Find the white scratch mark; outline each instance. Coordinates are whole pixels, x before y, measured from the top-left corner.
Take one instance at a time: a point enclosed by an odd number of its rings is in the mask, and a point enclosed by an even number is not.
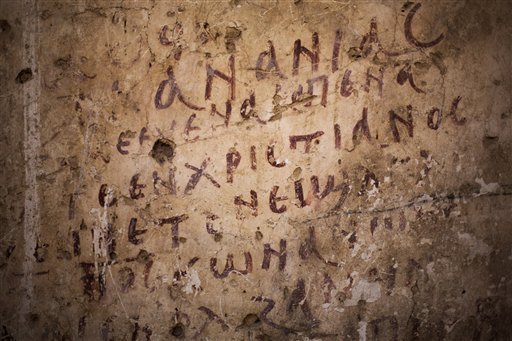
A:
[[[359,338],[360,341],[366,341],[366,334],[367,326],[367,322],[363,321],[359,321],[358,326],[359,326],[358,330]]]
[[[108,238],[108,204],[112,201],[113,195],[113,188],[108,188],[106,192],[105,201],[103,209],[98,209],[94,208],[89,212],[93,215],[96,214],[98,221],[98,226],[94,226],[92,231],[93,241],[93,249],[95,265],[96,270],[98,270],[98,257],[106,264],[108,257],[108,246],[113,241]]]
[[[24,141],[25,175],[25,183],[26,189],[24,203],[24,250],[23,271],[24,275],[21,281],[21,288],[26,291],[22,299],[20,313],[20,325],[23,330],[26,325],[25,318],[32,308],[34,295],[32,278],[34,257],[40,225],[40,213],[37,178],[40,142],[40,117],[38,101],[40,94],[40,72],[37,66],[37,54],[39,47],[39,18],[36,0],[25,0],[22,7],[24,12],[22,40],[23,44],[23,59],[24,67],[30,67],[33,74],[33,79],[26,82],[23,87]],[[24,336],[30,338],[31,332],[26,330]]]
[[[118,297],[119,301],[127,319],[127,320],[131,320],[127,312],[121,297],[116,283],[112,274],[110,266],[108,268],[109,273],[115,289],[117,297]]]

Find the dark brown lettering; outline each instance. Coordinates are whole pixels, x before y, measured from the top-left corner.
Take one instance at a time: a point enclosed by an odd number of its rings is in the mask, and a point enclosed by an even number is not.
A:
[[[334,130],[335,144],[335,148],[339,150],[340,148],[341,150],[341,134],[340,125],[338,124],[334,124]]]
[[[297,135],[289,136],[290,145],[290,149],[296,149],[297,147],[297,143],[300,142],[305,142],[305,147],[304,152],[307,153],[310,151],[311,146],[311,142],[315,139],[323,135],[325,133],[322,131],[318,131],[316,132],[311,134],[303,135]]]
[[[158,220],[158,224],[159,226],[163,226],[165,224],[171,224],[172,246],[174,248],[178,248],[179,246],[180,241],[179,234],[179,224],[184,221],[188,219],[188,215],[184,214],[181,215],[167,218],[163,218]]]
[[[164,181],[158,176],[158,172],[156,171],[152,172],[154,190],[157,195],[161,194],[160,193],[159,190],[157,186],[161,185],[169,190],[172,195],[176,195],[177,193],[176,186],[175,173],[175,169],[172,165],[169,171],[169,176],[168,181]]]
[[[81,252],[80,240],[80,236],[78,231],[74,231],[72,232],[73,246],[73,252],[74,256],[80,256]]]
[[[129,191],[131,199],[137,200],[145,197],[144,193],[142,193],[142,189],[146,187],[146,185],[137,183],[139,178],[141,174],[137,173],[131,178]]]
[[[373,50],[372,45],[376,44],[378,48],[378,51],[382,51],[385,55],[392,56],[396,56],[401,53],[387,51],[382,45],[378,36],[378,32],[377,21],[375,17],[372,17],[370,24],[370,31],[364,35],[360,45],[359,49],[363,57],[367,57]]]
[[[251,146],[250,149],[251,167],[252,170],[256,170],[257,168],[256,152],[256,148],[255,146]]]
[[[233,259],[233,254],[228,254],[223,272],[219,273],[217,269],[217,258],[210,258],[210,268],[215,278],[219,279],[226,278],[231,272],[235,272],[242,275],[246,275],[252,272],[252,257],[250,252],[244,252],[245,262],[245,266],[246,266],[245,270],[238,270],[234,268]]]
[[[331,63],[331,67],[332,73],[335,73],[338,69],[338,60],[340,52],[341,45],[342,33],[340,29],[336,30],[335,37],[333,45],[333,50]]]
[[[205,92],[205,99],[208,100],[211,98],[212,86],[214,78],[215,76],[225,81],[229,84],[229,99],[234,101],[235,97],[235,56],[231,55],[228,62],[228,65],[231,75],[229,76],[222,72],[216,69],[213,69],[210,64],[206,64],[207,76]]]
[[[149,259],[145,264],[143,272],[144,280],[144,286],[149,289],[149,278],[150,272],[154,262],[152,259]]]
[[[442,118],[442,112],[439,108],[433,107],[429,112],[427,116],[427,124],[430,129],[436,130],[441,126]],[[436,120],[434,122],[434,115],[436,116]]]
[[[127,136],[130,133],[128,132],[121,132],[118,138],[118,141],[116,147],[120,154],[125,155],[129,154],[129,152],[127,151],[122,148],[130,145],[130,141],[124,140]]]
[[[168,66],[167,73],[168,79],[161,82],[157,90],[154,101],[155,107],[158,109],[165,109],[171,106],[176,98],[189,108],[193,110],[203,110],[205,107],[200,107],[189,102],[183,95],[177,83],[173,70],[172,66]],[[163,102],[162,98],[164,91],[167,86],[171,87],[170,88],[168,94],[167,100]]]
[[[119,275],[121,279],[121,292],[126,293],[129,289],[133,288],[133,287],[135,280],[135,274],[131,268],[129,267],[123,267],[123,268],[119,270]]]
[[[396,122],[398,121],[405,125],[407,129],[408,133],[410,137],[413,137],[413,132],[414,126],[412,114],[412,106],[408,104],[407,109],[407,118],[405,119],[396,114],[394,111],[390,111],[389,114],[389,120],[391,129],[395,142],[400,142],[400,135],[397,127],[397,123]]]
[[[233,175],[235,170],[238,166],[241,160],[241,156],[240,153],[233,148],[231,148],[229,152],[226,154],[227,172],[227,182],[229,183],[233,183]]]
[[[399,84],[401,85],[405,84],[407,80],[411,86],[416,92],[421,93],[426,93],[422,89],[418,88],[415,83],[413,77],[410,64],[407,63],[399,72],[396,79]]]
[[[405,20],[404,25],[404,31],[406,39],[409,43],[417,47],[422,48],[426,48],[434,46],[443,40],[444,34],[442,33],[435,39],[429,42],[421,42],[415,38],[412,32],[412,21],[417,11],[421,7],[421,3],[417,3],[412,7]]]
[[[365,91],[369,93],[370,89],[371,80],[377,81],[379,93],[379,97],[382,97],[383,81],[384,70],[382,67],[378,69],[380,74],[377,76],[373,75],[375,74],[370,73],[370,68],[367,69],[366,78]]]
[[[208,318],[205,322],[199,329],[192,339],[197,339],[201,333],[205,330],[209,323],[213,321],[217,323],[221,326],[223,331],[225,331],[229,330],[229,327],[225,321],[210,309],[204,306],[197,308],[202,312],[206,314]]]
[[[287,307],[287,313],[290,313],[298,307],[300,307],[310,326],[308,327],[313,328],[318,326],[319,322],[313,316],[310,309],[307,298],[306,293],[304,280],[300,277],[297,282],[296,288],[292,291],[291,295],[290,300]]]
[[[284,196],[276,197],[279,187],[280,186],[273,186],[269,196],[269,205],[272,212],[277,213],[283,213],[287,210],[287,206],[283,205],[278,208],[276,203],[280,201],[283,201],[288,199],[288,197]]]
[[[136,226],[137,224],[137,218],[131,218],[130,221],[128,229],[128,241],[136,246],[144,241],[142,239],[138,239],[137,236],[141,235],[147,232],[146,228],[142,230],[137,230]]]
[[[461,118],[458,118],[456,114],[456,111],[458,107],[458,105],[461,99],[461,96],[457,96],[452,102],[450,111],[449,116],[451,116],[451,117],[453,121],[456,125],[463,125],[466,123],[466,119],[465,117]]]
[[[254,110],[256,103],[255,98],[255,94],[251,92],[249,99],[245,99],[242,104],[240,111],[240,115],[241,115],[243,119],[247,119],[256,115],[255,114]],[[249,111],[248,107],[250,107]]]
[[[73,220],[75,216],[75,207],[76,203],[75,201],[76,197],[76,193],[71,193],[69,198],[68,211],[68,218],[69,220]]]
[[[197,115],[198,114],[195,113],[191,114],[187,121],[186,125],[184,129],[184,132],[188,139],[189,135],[190,137],[190,132],[193,131],[197,130],[201,130],[200,127],[194,126],[192,125]],[[199,137],[200,136],[195,136],[195,137],[190,140],[192,141],[197,140]]]
[[[358,195],[360,196],[364,195],[366,191],[370,186],[374,186],[379,189],[379,181],[376,176],[375,173],[367,169],[365,169],[365,175],[364,175],[360,190],[359,189]]]
[[[372,218],[372,219],[370,223],[370,228],[372,236],[373,236],[374,232],[378,226],[378,219],[379,218],[376,217]]]
[[[94,263],[87,263],[81,262],[79,264],[82,269],[84,274],[81,278],[83,284],[84,290],[84,295],[88,296],[90,302],[95,299],[94,291],[98,291],[98,300],[101,300],[104,296],[106,292],[106,283],[105,274],[100,271],[98,275],[97,281],[96,282],[95,268],[96,268]],[[103,266],[106,264],[100,263],[99,266]]]
[[[209,157],[202,162],[200,168],[190,165],[187,162],[184,166],[188,168],[195,171],[195,172],[190,178],[186,186],[185,190],[185,194],[188,194],[194,189],[201,178],[203,176],[209,180],[215,187],[220,188],[220,184],[209,174],[205,172],[205,170],[210,160]]]
[[[169,29],[168,25],[164,25],[161,29],[159,33],[159,42],[163,45],[171,45],[174,43],[170,41],[169,40],[167,37],[167,33]]]
[[[312,36],[312,51],[306,48],[301,45],[301,40],[297,39],[294,44],[294,50],[293,63],[292,74],[297,76],[300,62],[300,55],[302,54],[309,58],[312,65],[312,71],[317,71],[319,62],[319,40],[318,33],[314,32]]]
[[[286,334],[287,334],[291,333],[296,331],[295,330],[278,324],[269,319],[267,316],[273,309],[275,305],[275,301],[271,299],[262,297],[263,296],[260,296],[256,297],[252,297],[252,300],[256,302],[263,302],[267,303],[267,306],[260,312],[259,317],[262,322],[268,325],[273,328],[280,330]]]
[[[315,229],[313,226],[309,226],[309,235],[307,239],[301,244],[299,250],[299,254],[300,258],[304,260],[308,258],[312,255],[314,255],[323,262],[328,265],[336,267],[340,267],[342,265],[339,263],[328,260],[321,255],[317,248],[316,244],[316,240]]]
[[[210,115],[213,116],[217,115],[223,118],[224,118],[224,124],[226,128],[227,126],[228,128],[232,110],[231,100],[227,100],[225,104],[226,108],[225,113],[224,115],[217,111],[219,110],[216,109],[216,105],[212,103],[211,106],[211,110]]]
[[[321,101],[321,105],[325,107],[327,103],[328,85],[328,78],[326,75],[322,75],[317,77],[310,79],[307,80],[308,88],[308,94],[312,96],[313,96],[313,91],[314,85],[317,81],[322,83]],[[306,106],[310,106],[311,105],[311,101],[310,101],[304,105]]]
[[[353,86],[352,88],[353,83],[350,79],[351,71],[352,70],[348,69],[345,72],[341,82],[340,91],[341,96],[346,97],[348,97],[352,94],[353,90]]]
[[[275,159],[274,152],[275,143],[267,147],[266,156],[267,156],[267,160],[271,166],[278,168],[284,167],[286,164],[286,162],[284,161],[280,161]]]
[[[251,189],[250,194],[251,198],[251,202],[244,201],[241,197],[242,196],[236,196],[234,200],[234,204],[240,206],[245,206],[249,207],[252,211],[252,216],[257,216],[258,214],[258,204],[257,193]]]
[[[140,132],[139,135],[139,143],[142,147],[143,142],[150,139],[148,135],[146,135],[147,129],[146,127],[143,127]]]
[[[371,134],[369,129],[367,115],[368,117],[368,109],[364,106],[362,114],[362,118],[357,122],[353,129],[352,135],[352,139],[355,147],[360,137],[363,136],[367,138],[369,141],[371,138]]]
[[[100,187],[99,193],[98,196],[98,200],[101,207],[110,207],[116,204],[117,203],[117,199],[115,198],[111,198],[110,202],[108,202],[108,203],[104,200],[110,195],[108,194],[112,192],[107,193],[108,186],[106,185],[108,184],[102,184]]]
[[[389,230],[392,230],[393,226],[392,222],[392,218],[390,217],[385,217],[384,220],[384,227]]]
[[[286,248],[286,244],[287,246],[286,240],[282,239],[280,241],[280,248],[279,252],[271,248],[270,244],[266,243],[264,246],[263,256],[262,269],[268,270],[270,266],[271,256],[275,256],[279,258],[279,263],[278,267],[280,271],[284,270],[286,266],[287,255]]]
[[[334,181],[334,176],[328,174],[327,182],[322,192],[320,192],[319,180],[317,176],[312,176],[310,180],[312,188],[312,193],[317,199],[321,200],[331,193],[341,192],[340,198],[335,206],[335,208],[339,209],[345,200],[347,195],[348,195],[349,187],[347,183],[343,182],[335,186]],[[308,198],[304,199],[304,193],[302,185],[302,180],[298,180],[294,182],[295,193],[295,197],[299,202],[299,207],[304,207],[311,204],[312,199],[308,194]]]
[[[280,71],[277,61],[274,47],[272,41],[268,40],[267,42],[268,46],[268,50],[260,53],[257,60],[256,65],[256,76],[257,80],[261,80],[266,78],[270,73],[272,69],[275,69],[274,73],[279,77],[286,80],[286,76]],[[262,68],[264,59],[268,56],[269,60],[265,69]]]

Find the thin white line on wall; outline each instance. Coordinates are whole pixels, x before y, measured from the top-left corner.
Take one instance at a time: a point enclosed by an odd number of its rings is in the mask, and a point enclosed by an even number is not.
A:
[[[40,94],[40,71],[37,66],[37,58],[39,46],[39,17],[36,0],[24,0],[23,5],[23,11],[25,15],[23,21],[23,37],[22,68],[30,67],[34,78],[23,84],[24,143],[25,173],[24,226],[24,251],[22,287],[24,293],[20,313],[20,323],[18,331],[23,333],[22,338],[30,335],[30,328],[26,323],[27,314],[32,310],[34,296],[32,279],[33,275],[34,256],[40,227],[40,216],[37,178],[39,161],[40,137],[40,116],[38,102]]]

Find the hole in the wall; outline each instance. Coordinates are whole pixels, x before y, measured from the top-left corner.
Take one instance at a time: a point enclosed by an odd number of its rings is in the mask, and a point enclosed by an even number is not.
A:
[[[0,20],[0,32],[9,32],[11,30],[11,26],[7,20]]]
[[[31,313],[30,312],[29,317],[30,322],[35,323],[39,321],[40,319],[39,315],[35,313]]]
[[[15,80],[16,82],[17,83],[22,84],[32,79],[33,79],[33,74],[31,69],[29,68],[25,68],[19,72]]]
[[[248,327],[257,325],[261,322],[259,318],[256,314],[251,314],[253,313],[246,315],[244,319],[243,320],[242,325]]]
[[[183,324],[181,323],[177,323],[171,330],[171,335],[172,335],[177,338],[183,338],[185,335],[185,329]]]
[[[174,142],[164,138],[159,138],[154,144],[152,149],[149,155],[153,158],[161,165],[166,161],[171,161],[175,154],[176,145]]]

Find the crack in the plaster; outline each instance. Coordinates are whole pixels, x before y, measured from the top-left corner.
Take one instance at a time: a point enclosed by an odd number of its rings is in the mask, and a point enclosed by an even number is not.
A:
[[[297,220],[290,220],[294,222],[306,223],[330,217],[343,215],[345,216],[391,212],[405,208],[411,207],[416,205],[420,205],[458,199],[468,200],[485,197],[496,196],[508,196],[512,195],[512,184],[499,184],[503,191],[498,193],[487,193],[476,195],[479,193],[475,192],[464,194],[456,194],[452,193],[444,194],[438,194],[434,193],[425,198],[425,193],[419,196],[406,202],[404,202],[394,206],[365,210],[340,210],[332,211],[322,215],[319,215],[313,218],[299,221]]]

